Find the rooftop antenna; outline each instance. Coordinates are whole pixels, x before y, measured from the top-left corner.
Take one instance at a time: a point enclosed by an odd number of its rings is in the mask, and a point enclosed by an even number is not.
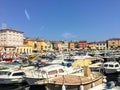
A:
[[[2,29],[6,29],[6,23],[2,23]]]

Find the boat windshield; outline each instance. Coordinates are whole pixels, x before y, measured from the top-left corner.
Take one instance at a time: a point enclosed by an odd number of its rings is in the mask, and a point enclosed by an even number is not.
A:
[[[108,67],[108,64],[105,64],[104,67]]]
[[[115,67],[119,67],[118,63],[117,65],[116,63]]]
[[[114,67],[111,63],[109,66],[110,67]]]

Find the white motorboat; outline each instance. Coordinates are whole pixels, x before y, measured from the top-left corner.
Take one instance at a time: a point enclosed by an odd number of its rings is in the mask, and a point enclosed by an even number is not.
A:
[[[88,89],[89,90],[120,90],[120,86],[115,86],[115,83],[112,81],[109,82],[100,84],[92,88]]]
[[[16,69],[18,70],[4,69],[6,70],[0,70],[0,84],[10,84],[17,83],[21,83],[25,81],[23,77],[25,76],[25,75],[24,71],[20,70]]]
[[[114,61],[111,61],[103,63],[103,65],[101,67],[101,71],[106,74],[110,74],[120,72],[120,64],[118,62]]]
[[[25,79],[28,83],[30,85],[38,85],[37,81],[40,80],[47,79],[52,77],[56,77],[62,75],[64,75],[72,73],[78,72],[82,70],[82,68],[78,67],[79,68],[75,67],[77,68],[63,66],[61,65],[48,65],[50,66],[46,66],[41,68],[37,70],[31,70],[27,72],[26,71],[26,75]]]

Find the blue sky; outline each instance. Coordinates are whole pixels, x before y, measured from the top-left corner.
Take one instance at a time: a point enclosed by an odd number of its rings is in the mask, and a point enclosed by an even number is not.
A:
[[[24,36],[26,37],[30,37],[37,38],[35,37],[43,38],[47,40],[78,40],[97,41],[106,40],[110,38],[120,38],[120,0],[0,0],[0,28],[2,28],[2,23],[6,23],[7,28],[12,28],[24,32]]]

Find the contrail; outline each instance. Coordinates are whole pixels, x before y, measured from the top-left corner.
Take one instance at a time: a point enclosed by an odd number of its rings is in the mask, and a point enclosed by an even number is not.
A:
[[[26,9],[24,11],[27,19],[30,20],[30,17]]]

